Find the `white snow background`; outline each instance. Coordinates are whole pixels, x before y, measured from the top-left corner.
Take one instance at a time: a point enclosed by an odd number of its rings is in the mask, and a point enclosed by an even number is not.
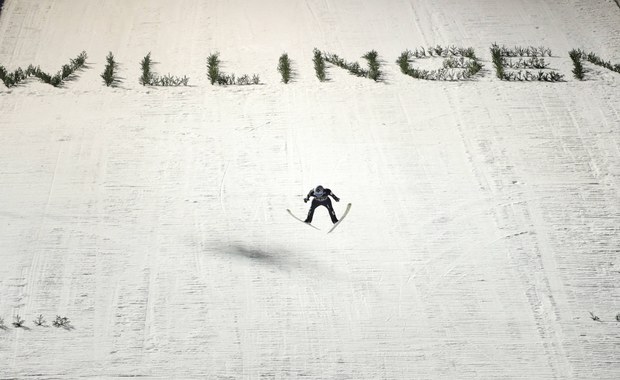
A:
[[[33,79],[10,89],[0,83],[0,314],[6,325],[0,332],[0,378],[113,378],[117,377],[235,379],[616,379],[620,377],[620,288],[620,75],[587,63],[586,81],[574,80],[568,51],[578,47],[620,64],[620,8],[613,0],[247,0],[6,0],[0,18],[0,64],[11,70],[33,64],[53,73],[85,49],[88,67],[60,89]],[[485,66],[481,78],[465,82],[427,82],[402,75],[395,60],[403,50],[438,44],[473,47]],[[492,44],[547,46],[554,54],[548,61],[566,77],[563,83],[508,83],[496,79],[489,50]],[[329,82],[320,83],[313,74],[312,51],[315,47],[364,64],[361,55],[374,48],[382,58],[385,81],[376,83],[328,65]],[[339,215],[349,201],[354,207],[334,234],[324,234],[331,223],[324,208],[314,215],[319,232],[289,217],[286,207],[302,218],[308,210],[302,197],[318,183],[330,188],[343,200],[334,204]],[[206,75],[206,56],[219,51],[225,73],[259,73],[261,86],[211,86]],[[189,87],[144,87],[139,84],[140,60],[150,51],[158,73],[190,76]],[[109,50],[115,54],[123,80],[118,88],[104,87],[101,77]],[[287,51],[297,73],[292,83],[283,84],[276,69],[279,56]],[[56,315],[69,317],[72,329],[50,326]],[[10,325],[17,314],[27,320],[23,329]],[[35,326],[32,320],[43,313],[48,327]]]

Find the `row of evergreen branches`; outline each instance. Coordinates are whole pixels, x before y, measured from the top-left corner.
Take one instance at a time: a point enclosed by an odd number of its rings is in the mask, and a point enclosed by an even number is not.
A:
[[[491,50],[492,60],[496,73],[496,77],[500,79],[503,79],[505,75],[504,65],[504,61],[501,50],[498,45],[494,44],[493,44],[490,50]]]
[[[585,76],[585,70],[582,64],[581,59],[582,61],[583,51],[574,49],[569,52],[569,55],[573,63],[574,68],[572,70],[574,77],[580,80],[584,80]]]
[[[368,77],[368,71],[361,68],[360,64],[357,62],[348,62],[337,55],[332,53],[324,52],[323,55],[325,61],[335,65],[348,71],[352,74],[361,77]]]
[[[375,50],[371,50],[362,56],[362,58],[366,59],[368,64],[368,77],[376,82],[380,80],[382,76],[382,73],[380,69],[381,65],[378,59],[378,54]]]
[[[110,52],[106,58],[106,65],[103,74],[101,74],[102,79],[103,79],[106,86],[115,86],[119,81],[116,71],[118,65],[114,59],[112,52]]]
[[[19,68],[12,72],[8,72],[3,66],[0,66],[0,78],[7,87],[13,87],[29,77],[33,76],[38,78],[44,82],[50,84],[55,87],[60,87],[64,82],[66,80],[78,70],[84,67],[86,62],[87,56],[86,52],[82,51],[75,59],[71,59],[69,64],[66,64],[62,66],[60,71],[54,75],[52,75],[41,70],[39,66],[29,65],[25,70]]]
[[[285,53],[280,56],[278,65],[277,69],[280,73],[282,78],[282,82],[286,84],[288,84],[292,77],[292,72],[291,61],[289,58],[287,53]]]
[[[545,62],[544,58],[540,58],[536,56],[524,59],[520,57],[516,62],[511,59],[506,59],[502,57],[504,65],[512,69],[547,69],[550,64]]]
[[[151,53],[149,52],[143,59],[140,64],[142,72],[142,74],[139,79],[140,84],[147,86],[147,85],[152,86],[187,86],[190,79],[186,76],[180,77],[169,74],[163,76],[159,76],[152,71],[152,67],[154,63],[151,58]]]
[[[73,329],[69,318],[57,315],[52,324],[55,327],[59,328],[61,327],[69,330]],[[12,324],[14,328],[26,328],[25,325],[26,321],[18,314],[14,316]],[[42,314],[32,321],[36,326],[47,327],[47,322]],[[0,329],[6,329],[4,319],[0,317]]]
[[[574,65],[572,72],[577,79],[583,80],[585,72],[581,61],[585,60],[593,64],[607,69],[615,72],[620,74],[620,64],[613,64],[609,61],[604,60],[593,52],[587,53],[580,49],[574,49],[569,52],[569,54]]]
[[[323,82],[327,80],[326,71],[325,60],[321,51],[315,48],[313,51],[313,59],[314,67],[316,75],[319,80],[319,81]]]
[[[463,48],[437,45],[403,52],[396,62],[404,74],[420,79],[433,80],[469,80],[480,71],[482,67],[472,48]],[[490,49],[497,77],[503,80],[544,81],[562,81],[564,76],[554,71],[547,72],[549,65],[542,57],[551,55],[551,50],[545,47],[520,47],[508,48],[494,43]],[[362,68],[358,62],[349,62],[335,54],[313,49],[313,62],[317,78],[321,81],[327,80],[326,62],[345,69],[354,75],[380,81],[382,74],[377,52],[373,50],[362,56],[368,63],[368,68]],[[31,76],[37,77],[46,83],[58,87],[74,73],[85,66],[86,52],[82,52],[75,59],[71,59],[69,64],[63,65],[60,71],[54,75],[42,71],[39,66],[29,65],[25,70],[20,67],[10,72],[0,64],[0,78],[7,87],[13,87]],[[260,84],[260,79],[257,74],[237,76],[220,72],[219,53],[209,55],[207,60],[208,76],[212,84],[227,85],[239,85]],[[189,81],[187,76],[180,77],[169,74],[160,77],[152,72],[153,61],[149,52],[141,62],[142,74],[139,79],[140,84],[155,86],[187,86]],[[569,53],[574,65],[573,74],[578,79],[583,80],[585,71],[582,64],[583,59],[620,74],[620,64],[613,64],[600,58],[595,54],[573,49]],[[106,58],[106,66],[101,76],[106,86],[116,86],[120,81],[117,74],[118,65],[111,51]],[[418,59],[444,56],[443,68],[436,70],[423,70],[412,67],[411,62],[414,58]],[[285,52],[280,57],[277,68],[281,75],[283,83],[290,83],[292,76],[291,60]],[[526,69],[525,71],[506,71],[506,69]],[[520,57],[515,62],[509,57]],[[537,73],[526,70],[539,69]]]
[[[461,48],[453,45],[447,46],[435,45],[437,46],[429,46],[428,48],[420,47],[420,49],[411,50],[407,50],[410,57],[414,57],[418,59],[424,58],[435,57],[464,57],[472,59],[477,60],[475,53],[473,48]]]
[[[583,53],[582,52],[582,57],[591,63],[608,69],[617,73],[620,73],[620,64],[613,64],[609,61],[605,61],[594,53],[591,52],[587,54]]]
[[[556,71],[545,71],[539,70],[538,72],[534,72],[527,70],[520,70],[517,72],[513,71],[505,73],[502,79],[508,81],[537,81],[556,82],[563,81],[564,76]]]
[[[546,69],[550,66],[543,59],[537,57],[546,55],[551,56],[551,50],[544,47],[524,47],[515,47],[513,50],[493,43],[490,49],[497,78],[507,81],[536,81],[559,82],[564,80],[564,75],[554,70],[544,71],[542,69]],[[506,71],[506,67],[513,69],[530,68],[535,68],[540,69],[537,73],[528,70],[510,71]],[[508,60],[504,57],[513,57],[515,56],[530,57],[530,59],[521,59],[515,63],[511,60]]]
[[[381,79],[382,73],[380,69],[380,63],[378,60],[378,54],[375,50],[371,50],[361,57],[367,60],[368,69],[363,69],[358,62],[349,62],[335,54],[327,52],[321,52],[317,49],[314,49],[314,55],[313,60],[317,77],[321,81],[326,81],[325,62],[327,62],[344,69],[357,76],[371,79],[378,82]]]
[[[258,74],[252,74],[252,76],[245,74],[238,77],[234,74],[225,74],[220,69],[220,64],[219,53],[216,52],[209,55],[207,59],[207,75],[212,85],[221,85],[225,86],[232,85],[256,85],[260,84],[260,78]]]
[[[439,81],[456,81],[472,79],[483,67],[475,55],[473,48],[466,49],[453,47],[445,48],[438,46],[434,48],[432,47],[427,50],[422,49],[413,51],[409,50],[405,50],[396,61],[400,68],[402,73],[417,79]],[[443,62],[443,68],[435,70],[423,70],[411,66],[411,62],[416,58],[421,59],[432,57],[446,57]]]
[[[507,47],[503,45],[501,47],[495,43],[493,45],[498,49],[499,53],[502,57],[544,57],[546,56],[551,57],[552,54],[551,49],[543,46],[538,47],[530,46],[516,46],[512,48]]]

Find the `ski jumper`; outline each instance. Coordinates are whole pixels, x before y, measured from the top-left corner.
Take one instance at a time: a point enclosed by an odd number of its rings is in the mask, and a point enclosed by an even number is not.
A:
[[[338,202],[339,198],[332,193],[330,189],[323,189],[323,193],[317,193],[313,188],[308,194],[304,201],[310,200],[310,197],[315,197],[312,201],[311,206],[306,219],[304,222],[308,223],[312,222],[314,212],[317,207],[322,206],[326,207],[328,209],[331,220],[334,224],[338,222],[335,212],[332,206],[332,203],[328,196],[330,196]]]

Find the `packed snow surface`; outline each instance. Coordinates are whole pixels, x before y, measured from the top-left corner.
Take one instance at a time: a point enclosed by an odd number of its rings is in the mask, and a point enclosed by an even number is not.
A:
[[[129,0],[6,0],[0,19],[0,64],[10,70],[33,64],[54,73],[83,50],[88,53],[87,67],[59,89],[31,78],[16,88],[0,87],[0,318],[0,378],[107,378],[122,377],[240,379],[402,379],[427,378],[620,379],[620,230],[620,74],[586,63],[586,81],[574,80],[568,51],[579,47],[620,64],[620,9],[613,0],[371,0]],[[402,51],[436,44],[473,47],[485,66],[477,80],[458,82],[427,82],[402,75],[395,61]],[[508,83],[495,78],[489,47],[493,44],[546,46],[552,50],[551,66],[566,76],[562,83]],[[319,82],[314,75],[312,52],[314,47],[365,64],[361,56],[372,48],[379,53],[385,74],[383,82],[356,77],[328,64],[329,82]],[[286,208],[303,218],[309,207],[301,199],[319,183],[331,189],[342,201],[334,204],[339,215],[351,201],[352,211],[333,234],[325,234],[331,223],[324,208],[315,213],[316,231],[288,216]],[[206,76],[206,58],[218,51],[225,73],[260,74],[261,86],[212,86]],[[158,73],[190,76],[189,87],[146,87],[139,85],[140,60],[150,51]],[[105,87],[100,77],[109,51],[117,58],[122,83],[116,88]],[[276,69],[279,55],[287,51],[296,71],[293,83],[283,84]],[[65,329],[51,326],[56,314],[72,321]],[[26,319],[22,329],[11,325],[16,314]],[[32,321],[42,313],[48,327],[36,326]]]

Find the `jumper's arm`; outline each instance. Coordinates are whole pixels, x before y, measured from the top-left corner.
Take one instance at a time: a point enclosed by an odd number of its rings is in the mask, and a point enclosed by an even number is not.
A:
[[[330,190],[330,191],[329,195],[332,196],[333,199],[337,202],[339,202],[340,198],[338,197]]]

